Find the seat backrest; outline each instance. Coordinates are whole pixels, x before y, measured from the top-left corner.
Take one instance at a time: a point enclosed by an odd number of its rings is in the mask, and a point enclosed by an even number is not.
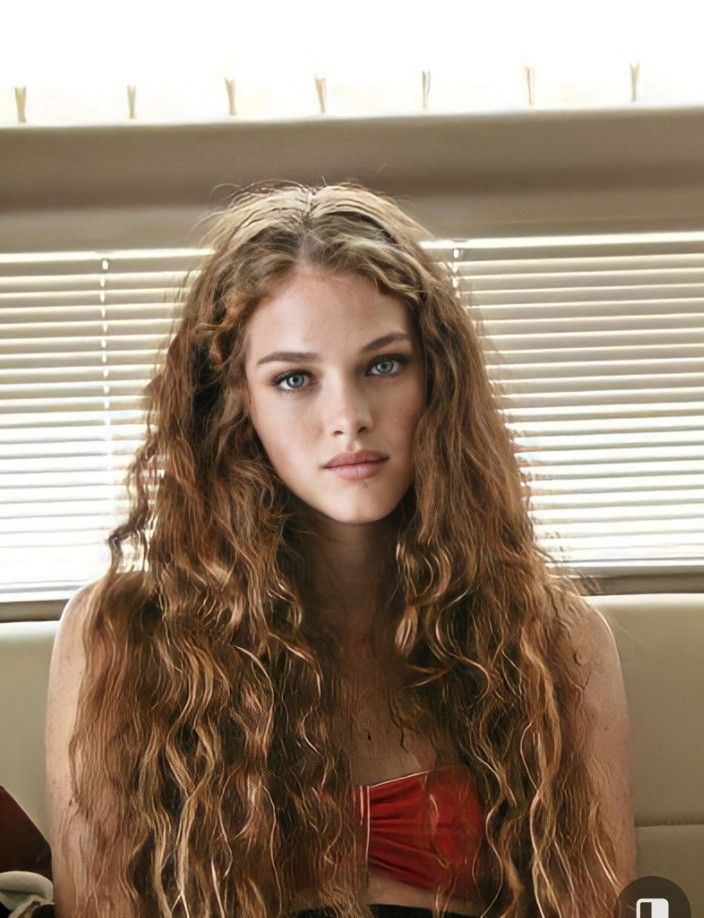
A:
[[[645,594],[590,597],[590,602],[604,614],[614,632],[624,677],[631,728],[634,763],[634,798],[639,876],[656,875],[672,880],[682,888],[690,901],[693,915],[704,915],[704,807],[704,724],[699,711],[704,694],[704,594]],[[0,623],[0,737],[0,781],[46,836],[47,832],[44,755],[44,723],[49,664],[58,621]]]
[[[43,833],[47,835],[47,816],[45,798],[44,730],[49,667],[58,621],[22,621],[18,622],[0,622],[0,738],[0,783],[24,809]]]

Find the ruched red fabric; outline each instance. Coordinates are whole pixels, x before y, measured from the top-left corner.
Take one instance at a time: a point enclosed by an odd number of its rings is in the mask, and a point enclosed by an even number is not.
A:
[[[484,814],[470,770],[464,764],[453,764],[370,785],[357,785],[356,792],[361,832],[368,865],[386,873],[404,883],[420,888],[435,889],[452,881],[452,864],[457,872],[452,898],[472,900],[478,891],[471,877],[472,864],[483,839]],[[423,805],[426,785],[428,790],[427,804]],[[448,858],[450,864],[443,864],[439,857]],[[432,843],[437,847],[438,855],[433,850]]]

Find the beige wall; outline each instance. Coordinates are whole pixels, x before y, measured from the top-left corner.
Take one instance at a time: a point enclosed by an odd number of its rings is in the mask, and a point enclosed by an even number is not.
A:
[[[704,107],[646,109],[635,106],[631,109],[594,111],[535,111],[526,113],[404,116],[363,119],[338,119],[324,116],[295,122],[230,122],[196,125],[132,125],[61,128],[21,126],[0,129],[0,251],[139,245],[194,245],[198,239],[197,221],[222,204],[233,187],[261,179],[286,178],[315,183],[352,179],[393,195],[435,235],[451,237],[543,233],[700,229],[704,216]]]

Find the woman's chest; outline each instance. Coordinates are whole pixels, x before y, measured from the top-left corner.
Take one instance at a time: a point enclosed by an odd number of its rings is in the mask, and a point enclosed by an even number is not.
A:
[[[360,707],[353,715],[350,739],[350,766],[352,783],[356,785],[371,785],[402,776],[432,769],[436,762],[436,751],[428,737],[395,723],[390,714],[379,704]]]
[[[406,728],[393,716],[389,695],[393,684],[382,676],[378,670],[368,665],[358,667],[350,684],[350,710],[349,752],[352,783],[356,785],[374,784],[405,775],[432,769],[436,762],[436,751],[427,732]]]
[[[349,756],[352,783],[358,786],[378,784],[400,777],[431,770],[436,766],[437,753],[428,731],[404,728],[394,719],[389,701],[389,684],[379,677],[379,670],[370,666],[365,669],[358,668],[351,683],[349,715]],[[367,872],[368,883],[365,898],[366,903],[393,904],[432,909],[434,890],[420,888],[402,882],[370,863]],[[448,909],[461,915],[474,916],[482,914],[481,903],[453,900]],[[442,742],[449,743],[449,737],[443,736]]]

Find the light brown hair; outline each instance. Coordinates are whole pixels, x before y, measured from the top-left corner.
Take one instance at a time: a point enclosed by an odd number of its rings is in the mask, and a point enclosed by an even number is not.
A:
[[[112,563],[94,592],[84,634],[87,665],[70,753],[82,759],[81,781],[73,787],[77,806],[94,833],[93,885],[79,905],[80,914],[101,914],[100,897],[120,887],[143,915],[266,916],[287,914],[297,890],[347,916],[370,916],[362,900],[364,870],[350,813],[353,791],[344,737],[349,731],[334,639],[312,626],[307,604],[306,541],[297,525],[297,502],[273,470],[246,412],[244,400],[247,322],[258,304],[301,265],[356,272],[407,304],[423,352],[427,379],[425,403],[415,436],[415,480],[398,509],[398,533],[388,581],[390,634],[406,676],[391,700],[394,717],[405,727],[453,737],[455,754],[472,769],[486,816],[483,847],[472,869],[491,916],[610,915],[617,895],[614,851],[598,805],[578,716],[586,677],[574,653],[576,628],[585,608],[580,581],[538,547],[528,510],[530,490],[489,378],[479,327],[456,293],[449,268],[419,244],[429,234],[387,197],[350,182],[311,188],[292,182],[268,182],[236,191],[202,241],[213,251],[183,288],[182,316],[163,361],[144,392],[148,432],[129,469],[129,517],[109,535]],[[435,915],[447,905],[449,889],[436,895]]]

